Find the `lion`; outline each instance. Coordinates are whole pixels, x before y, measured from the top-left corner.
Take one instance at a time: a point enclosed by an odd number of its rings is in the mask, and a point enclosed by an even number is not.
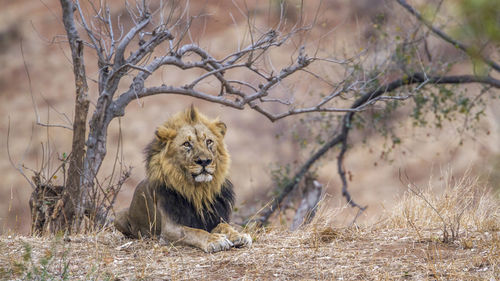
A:
[[[230,157],[223,139],[228,128],[220,119],[210,120],[192,107],[175,115],[157,128],[154,139],[145,149],[147,177],[136,188],[129,208],[117,213],[115,220],[115,227],[126,236],[131,238],[154,237],[176,244],[183,244],[196,247],[206,252],[215,252],[229,249],[233,247],[250,247],[252,243],[250,235],[236,231],[229,223],[234,199],[233,184],[227,179],[230,162]]]

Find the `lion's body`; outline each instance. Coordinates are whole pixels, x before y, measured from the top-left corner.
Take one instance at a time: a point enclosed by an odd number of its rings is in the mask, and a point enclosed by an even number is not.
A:
[[[150,184],[146,179],[137,186],[129,209],[136,210],[146,210],[143,212],[129,212],[129,220],[135,222],[129,231],[122,231],[127,236],[132,238],[149,237],[160,237],[162,218],[159,208],[163,209],[173,222],[182,225],[193,228],[202,229],[210,233],[220,222],[229,222],[232,204],[234,200],[234,196],[231,183],[227,181],[221,190],[221,192],[215,199],[212,205],[212,212],[205,208],[201,215],[191,202],[187,200],[180,194],[173,189],[162,185]]]
[[[138,185],[135,191],[129,208],[117,214],[115,222],[116,228],[126,235],[133,238],[148,237],[160,237],[172,242],[179,242],[200,248],[206,251],[216,251],[228,249],[232,246],[246,246],[251,244],[251,238],[246,234],[240,234],[228,225],[234,199],[232,184],[227,178],[230,159],[223,140],[226,129],[225,124],[217,120],[211,121],[192,108],[184,112],[176,115],[159,127],[155,138],[146,149],[146,162],[147,178]]]

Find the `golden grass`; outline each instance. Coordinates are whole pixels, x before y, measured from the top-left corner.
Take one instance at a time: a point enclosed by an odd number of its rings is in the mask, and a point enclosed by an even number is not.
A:
[[[455,181],[447,181],[449,188],[438,194],[427,189],[418,195],[409,191],[400,202],[382,221],[372,225],[335,228],[331,225],[338,212],[326,209],[321,209],[312,223],[294,232],[279,228],[256,229],[250,232],[255,241],[251,249],[242,248],[213,254],[207,254],[190,247],[175,247],[150,240],[128,240],[112,229],[88,235],[78,235],[65,238],[49,237],[0,236],[0,279],[22,279],[34,272],[43,273],[58,280],[65,276],[70,280],[224,280],[232,279],[245,280],[447,280],[496,280],[500,274],[500,255],[499,201],[469,176]],[[445,220],[461,213],[461,226],[457,240],[442,243],[442,218],[436,217],[434,207]],[[419,197],[424,196],[433,207]],[[26,255],[30,247],[32,255]]]
[[[500,230],[500,206],[496,197],[487,187],[481,184],[478,177],[471,176],[468,171],[464,176],[457,179],[453,177],[451,171],[446,171],[437,182],[430,181],[427,188],[421,189],[409,182],[408,190],[388,216],[387,226],[394,228],[411,228],[418,232],[421,229],[440,229],[443,233],[446,227],[449,236],[453,230],[459,238],[477,232],[496,232]]]

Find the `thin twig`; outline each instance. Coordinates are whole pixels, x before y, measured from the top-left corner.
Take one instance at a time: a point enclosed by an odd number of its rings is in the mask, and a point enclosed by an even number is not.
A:
[[[16,165],[13,160],[10,153],[10,116],[8,119],[7,138],[6,143],[7,149],[7,153],[9,161],[12,167],[16,169],[26,180],[29,183],[33,190],[36,188],[36,187],[32,180],[30,180],[24,172],[21,165],[18,164]],[[30,143],[31,143],[32,137],[31,135],[30,139]]]
[[[29,70],[25,59],[23,47],[23,42],[21,39],[20,46],[23,62],[23,63],[28,80],[29,87],[30,91],[30,94],[34,111],[35,112],[36,124],[43,127],[57,127],[67,129],[72,131],[73,129],[74,128],[61,124],[56,124],[44,123],[40,121],[40,117],[39,115],[37,106],[34,97],[33,93],[32,82]]]

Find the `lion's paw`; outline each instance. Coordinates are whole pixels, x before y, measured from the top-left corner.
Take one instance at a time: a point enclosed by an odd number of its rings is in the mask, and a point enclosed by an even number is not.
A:
[[[207,252],[212,253],[225,250],[229,250],[232,246],[233,248],[233,243],[228,239],[227,239],[226,235],[218,233],[213,233],[209,235],[211,236],[210,237],[207,242],[207,246],[205,250]]]
[[[231,241],[234,245],[234,247],[251,247],[252,243],[252,239],[250,235],[245,233],[239,233],[235,235],[231,235],[230,239]]]

